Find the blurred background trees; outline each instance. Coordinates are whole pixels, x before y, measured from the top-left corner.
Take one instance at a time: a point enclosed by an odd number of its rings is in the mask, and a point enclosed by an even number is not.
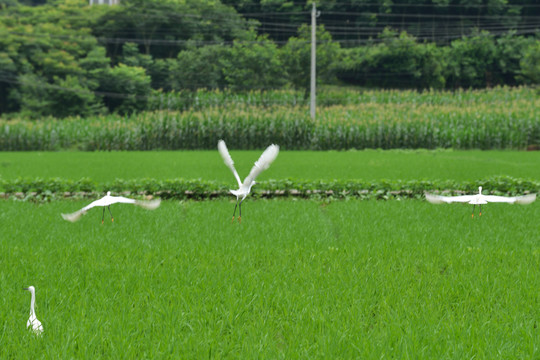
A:
[[[272,1],[187,0],[183,1],[123,0],[119,6],[89,6],[87,0],[68,0],[30,1],[0,0],[0,113],[21,113],[33,117],[78,115],[82,116],[110,112],[128,113],[143,110],[156,94],[214,89],[242,92],[289,88],[308,91],[310,67],[310,2]],[[326,0],[317,4],[321,14],[317,31],[317,74],[319,84],[387,88],[441,89],[478,88],[500,85],[538,84],[540,80],[540,6],[534,1],[513,2],[500,0],[464,5],[457,1],[418,1],[413,4],[397,1],[391,4],[381,0],[354,0],[343,2]]]

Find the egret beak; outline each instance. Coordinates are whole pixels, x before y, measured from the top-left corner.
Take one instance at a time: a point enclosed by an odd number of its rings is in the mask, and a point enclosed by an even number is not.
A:
[[[30,289],[28,288],[22,288],[22,290],[24,290],[28,291]]]

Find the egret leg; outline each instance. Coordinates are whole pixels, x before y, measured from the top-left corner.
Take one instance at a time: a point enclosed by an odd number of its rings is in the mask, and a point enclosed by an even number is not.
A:
[[[481,203],[479,206],[479,216],[481,216],[482,212],[481,207]]]
[[[474,203],[473,205],[472,218],[474,218],[474,210],[476,205]]]
[[[102,225],[104,222],[104,217],[105,209],[103,206],[102,219]]]
[[[234,209],[231,223],[235,222],[234,221],[236,211],[238,204],[238,197],[237,199],[237,203],[236,201],[235,207]]]
[[[245,198],[241,200],[239,204],[239,216],[238,220],[240,224],[241,222],[241,205],[243,201]]]
[[[108,206],[108,209],[111,216],[111,221],[114,222],[114,219],[112,213],[110,209],[110,206]]]

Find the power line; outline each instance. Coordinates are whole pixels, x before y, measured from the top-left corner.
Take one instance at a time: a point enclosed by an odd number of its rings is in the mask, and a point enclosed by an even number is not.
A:
[[[390,4],[370,2],[372,3],[360,3],[349,1],[350,2],[336,1],[332,1],[329,5],[323,1],[318,3],[318,8],[323,9],[330,6],[333,7],[336,5],[361,7],[368,6],[391,7],[431,7],[444,8],[448,7],[461,8],[483,8],[500,6],[503,7],[531,7],[533,8],[540,7],[540,4],[532,4],[528,3],[524,4],[514,3],[508,3],[500,5],[478,4],[412,4],[406,4],[394,3]],[[280,6],[284,4],[281,2],[265,2],[264,5],[258,4],[259,3],[243,4],[237,7],[252,7],[275,6]],[[311,6],[305,2],[293,1],[288,3],[298,6]]]
[[[65,40],[85,41],[97,39],[98,42],[108,44],[122,44],[128,42],[144,45],[163,46],[178,46],[182,47],[188,44],[197,45],[231,45],[235,43],[240,44],[267,44],[268,40],[203,40],[181,39],[174,40],[150,38],[124,38],[118,37],[114,38],[100,37],[96,37],[89,35],[60,35],[42,32],[38,34],[13,31],[6,31],[13,35],[35,38],[53,38]],[[419,39],[430,39],[439,40],[457,38],[462,37],[465,33],[484,29],[484,27],[471,26],[455,27],[440,27],[436,30],[429,28],[418,32],[418,34],[431,34],[430,36],[420,37],[410,34]],[[538,24],[526,24],[518,26],[508,26],[500,25],[486,26],[485,29],[491,31],[489,35],[501,35],[513,31],[517,34],[531,34],[539,31],[540,20]],[[364,37],[377,35],[387,27],[382,25],[373,29],[368,27],[357,29],[351,26],[351,30],[335,30],[331,29],[335,35],[343,35]],[[335,39],[330,42],[339,43],[350,43],[373,42],[384,41],[381,39]],[[281,41],[277,40],[271,42],[282,45],[288,43],[288,40]],[[299,40],[300,43],[309,43],[309,40]],[[458,33],[450,34],[456,29],[461,31]],[[325,41],[319,41],[316,43],[325,43]],[[346,26],[341,28],[348,29]]]
[[[446,14],[430,14],[408,13],[392,13],[370,12],[349,12],[327,11],[322,12],[322,14],[338,15],[357,16],[371,16],[390,17],[413,18],[428,18],[447,19],[451,19],[455,18],[462,19],[468,18],[475,19],[481,18],[498,19],[540,19],[540,16],[526,15],[489,15],[485,14],[479,15]]]

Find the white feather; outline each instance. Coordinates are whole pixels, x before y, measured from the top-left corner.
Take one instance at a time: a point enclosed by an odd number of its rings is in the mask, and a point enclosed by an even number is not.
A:
[[[260,157],[255,163],[249,174],[245,179],[243,183],[243,187],[250,187],[260,173],[269,168],[272,162],[277,158],[279,151],[279,145],[272,144],[266,149]]]
[[[31,329],[37,336],[41,335],[44,329],[40,321],[36,317],[34,305],[35,305],[35,288],[32,286],[28,286],[30,287],[23,289],[29,291],[31,294],[30,314],[29,318],[27,322],[27,328],[31,328]]]
[[[443,197],[438,195],[430,194],[426,193],[425,196],[426,200],[431,203],[436,204],[440,204],[444,203]]]
[[[514,197],[508,197],[492,195],[482,195],[482,187],[479,187],[479,193],[474,195],[450,196],[445,196],[430,194],[425,194],[426,200],[434,204],[461,202],[477,205],[486,204],[491,202],[506,203],[514,204],[514,203],[523,205],[532,203],[536,198],[536,194],[531,194],[522,196]]]
[[[536,194],[530,194],[526,195],[517,197],[515,203],[518,204],[526,205],[531,203],[535,201],[536,199]]]
[[[82,216],[86,214],[86,212],[81,210],[80,210],[70,214],[62,214],[60,215],[64,218],[63,219],[71,222],[75,222],[79,220]]]
[[[73,213],[69,214],[60,214],[64,219],[71,222],[75,222],[79,220],[89,210],[95,207],[104,207],[109,206],[116,203],[120,203],[133,204],[149,210],[153,210],[157,208],[160,204],[161,200],[158,199],[149,201],[142,201],[128,198],[120,196],[111,196],[109,191],[107,195],[100,199],[94,201],[88,205],[77,211]]]
[[[161,200],[159,199],[154,199],[156,200],[144,201],[136,201],[134,204],[148,210],[153,210],[160,206]]]
[[[243,184],[234,166],[234,162],[228,151],[228,149],[224,141],[219,139],[218,144],[218,150],[220,154],[223,159],[225,164],[233,173],[238,183],[239,187]]]
[[[239,215],[238,220],[241,221],[241,208],[243,200],[249,195],[251,188],[255,183],[256,177],[263,171],[269,168],[270,164],[275,160],[279,152],[279,146],[273,144],[267,147],[267,148],[255,163],[249,174],[245,179],[243,184],[234,166],[234,163],[223,140],[218,140],[218,150],[225,163],[232,171],[238,183],[239,188],[236,190],[229,190],[233,195],[237,197],[237,202],[233,214],[233,221],[235,216],[237,205],[239,209]]]

